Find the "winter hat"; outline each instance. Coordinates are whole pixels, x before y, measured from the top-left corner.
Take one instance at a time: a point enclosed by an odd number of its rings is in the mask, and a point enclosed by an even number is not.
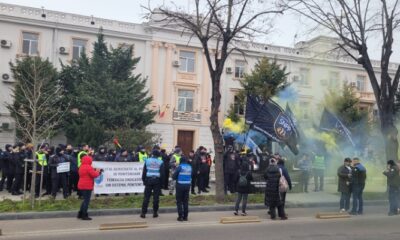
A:
[[[152,152],[152,156],[158,158],[156,157],[160,157],[160,151],[156,149],[155,148]]]
[[[61,153],[62,149],[61,147],[56,147],[55,151],[57,155]]]
[[[180,160],[180,163],[187,163],[188,162],[186,157],[184,156],[182,156]]]
[[[271,158],[269,161],[269,165],[277,165],[277,162],[275,158]]]

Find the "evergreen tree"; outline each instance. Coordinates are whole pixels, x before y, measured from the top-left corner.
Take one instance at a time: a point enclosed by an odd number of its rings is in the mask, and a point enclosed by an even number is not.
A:
[[[71,103],[73,111],[70,113],[65,125],[66,134],[72,143],[76,144],[84,142],[94,145],[98,145],[112,139],[115,134],[116,130],[124,129],[128,130],[131,129],[142,130],[148,125],[152,123],[156,112],[148,110],[147,107],[152,100],[145,88],[146,80],[139,74],[133,73],[140,58],[133,58],[133,47],[125,48],[121,47],[108,49],[104,39],[104,35],[100,32],[97,40],[94,44],[94,48],[90,59],[85,55],[68,66],[62,65],[61,81],[62,80],[66,97]],[[93,126],[89,133],[86,128]],[[87,136],[79,136],[85,132]]]

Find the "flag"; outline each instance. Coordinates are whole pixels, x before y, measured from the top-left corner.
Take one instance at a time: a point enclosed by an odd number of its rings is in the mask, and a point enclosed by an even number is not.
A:
[[[345,138],[351,143],[353,147],[355,146],[354,142],[352,138],[352,135],[350,131],[340,120],[340,119],[330,112],[325,108],[324,109],[321,119],[320,125],[320,129],[324,131],[334,132]]]
[[[289,148],[294,154],[298,154],[297,144],[299,136],[297,129],[291,118],[287,115],[279,105],[270,99],[266,101],[254,96],[248,95],[247,98],[245,118],[246,119],[246,123],[250,125],[250,128],[258,131],[264,134],[272,140],[277,142],[286,144]]]
[[[161,112],[161,108],[159,106],[159,118],[163,118],[165,114],[167,107],[167,106],[166,104]]]
[[[300,124],[298,120],[296,118],[289,105],[289,103],[287,103],[286,106],[285,112],[287,116],[291,119],[297,130],[299,135],[298,137],[301,139],[302,137],[303,139],[305,135],[300,126]]]
[[[113,142],[115,146],[120,147],[118,148],[122,148],[118,140],[118,138],[114,138]]]

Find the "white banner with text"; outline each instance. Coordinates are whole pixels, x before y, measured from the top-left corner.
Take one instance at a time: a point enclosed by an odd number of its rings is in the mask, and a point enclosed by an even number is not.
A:
[[[135,162],[98,162],[94,161],[92,166],[97,169],[103,169],[104,171],[102,175],[95,179],[94,192],[96,194],[105,194],[128,193],[144,193],[144,186],[141,178],[143,169],[143,163]]]

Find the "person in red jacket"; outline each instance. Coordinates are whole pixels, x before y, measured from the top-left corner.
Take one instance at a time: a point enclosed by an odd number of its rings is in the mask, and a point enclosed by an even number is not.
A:
[[[79,177],[78,188],[81,192],[83,197],[83,201],[81,205],[80,210],[77,217],[78,219],[87,220],[91,220],[91,219],[88,215],[88,209],[93,188],[94,188],[94,179],[101,175],[102,171],[104,170],[95,170],[92,166],[92,157],[88,155],[87,155],[82,158],[82,162],[80,167],[79,170]]]

